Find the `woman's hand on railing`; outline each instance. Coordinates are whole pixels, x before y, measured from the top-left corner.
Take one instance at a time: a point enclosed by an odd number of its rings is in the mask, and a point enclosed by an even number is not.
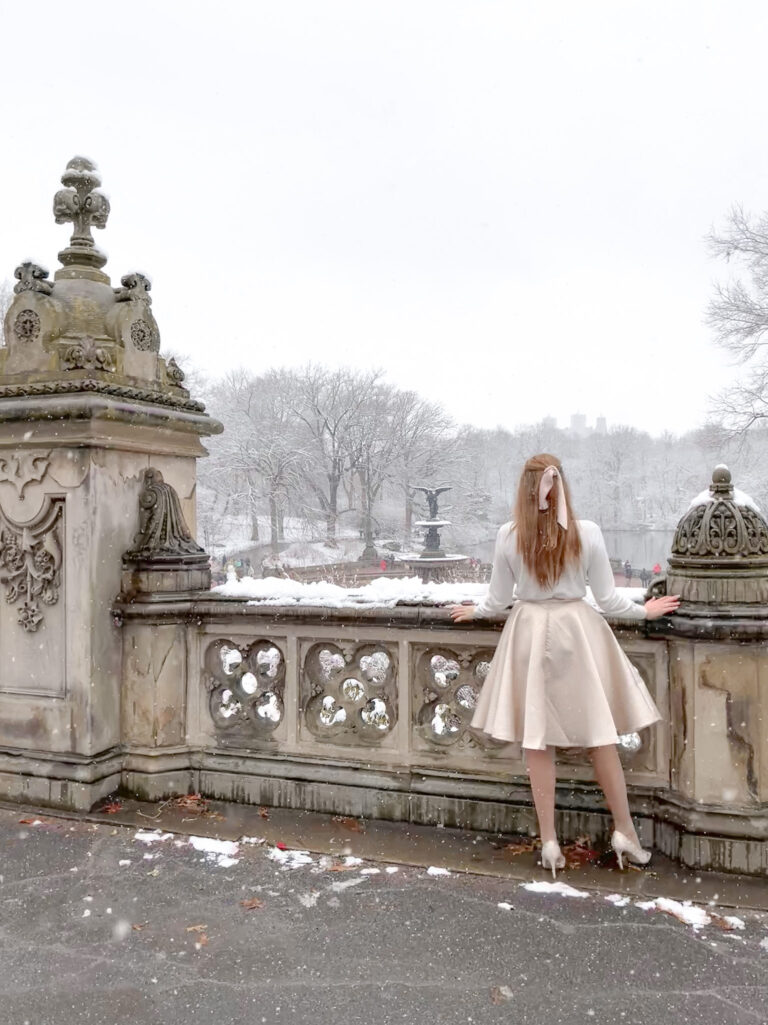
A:
[[[646,618],[650,620],[659,618],[674,613],[679,608],[680,602],[680,598],[678,594],[671,596],[663,596],[656,598],[652,598],[645,602]]]
[[[451,617],[454,623],[469,622],[475,618],[475,604],[468,604],[466,605],[455,605],[449,606]]]

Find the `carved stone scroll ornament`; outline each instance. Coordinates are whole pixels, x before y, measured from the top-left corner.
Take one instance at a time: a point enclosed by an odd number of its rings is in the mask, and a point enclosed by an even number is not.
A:
[[[172,486],[164,482],[162,473],[153,467],[144,471],[144,482],[139,498],[139,530],[134,539],[133,548],[125,554],[124,559],[148,562],[207,560],[207,555],[192,537],[183,516],[178,495]]]
[[[39,516],[33,521],[23,524],[17,523],[0,510],[0,582],[6,587],[5,598],[8,603],[20,602],[17,608],[19,624],[28,632],[36,632],[44,619],[42,607],[54,605],[59,600],[62,560],[61,520],[63,511],[63,499],[47,498]]]
[[[145,275],[139,272],[136,272],[126,275],[121,278],[122,287],[114,289],[116,303],[117,302],[141,301],[148,306],[153,302],[148,292],[151,290],[151,282]]]
[[[134,272],[121,277],[122,287],[114,290],[116,304],[132,304],[125,308],[130,325],[129,332],[132,344],[140,351],[159,351],[160,343],[159,329],[150,308],[152,303],[149,293],[151,289],[151,282],[144,274]]]
[[[18,282],[14,287],[14,293],[19,294],[29,291],[36,292],[48,296],[53,293],[53,284],[46,280],[50,274],[46,269],[30,261],[26,261],[19,265],[14,272]]]
[[[168,380],[174,387],[181,387],[185,378],[185,374],[178,365],[174,357],[170,357],[167,363],[167,369],[166,371]]]
[[[106,348],[97,345],[93,338],[86,336],[83,341],[66,347],[61,358],[61,367],[65,370],[97,370],[109,372],[114,372],[116,368],[112,353]]]
[[[24,501],[24,489],[31,483],[40,481],[44,478],[50,463],[50,451],[39,451],[31,450],[0,456],[0,483],[9,481],[14,487],[20,500]]]

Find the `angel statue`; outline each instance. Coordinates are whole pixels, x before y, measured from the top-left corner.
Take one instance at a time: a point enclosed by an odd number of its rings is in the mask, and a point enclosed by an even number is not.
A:
[[[442,485],[436,488],[431,488],[423,486],[413,486],[412,491],[420,491],[425,494],[428,505],[430,519],[434,520],[438,519],[438,507],[437,502],[439,495],[452,489],[452,485]]]

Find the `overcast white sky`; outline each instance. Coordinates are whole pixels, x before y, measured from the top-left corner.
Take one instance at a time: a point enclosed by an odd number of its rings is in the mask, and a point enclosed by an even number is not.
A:
[[[383,367],[392,381],[443,402],[458,421],[507,426],[580,412],[657,431],[687,429],[700,423],[727,367],[702,320],[713,281],[724,273],[706,254],[702,238],[736,201],[755,211],[768,207],[768,90],[765,83],[768,5],[757,0],[583,0],[576,2],[405,0],[194,2],[10,3],[0,3],[4,43],[0,74],[2,221],[0,279],[30,255],[53,271],[69,231],[52,220],[51,201],[68,158],[80,152],[97,161],[113,211],[106,231],[96,233],[114,282],[134,268],[149,274],[164,347],[187,354],[207,372],[319,362]]]

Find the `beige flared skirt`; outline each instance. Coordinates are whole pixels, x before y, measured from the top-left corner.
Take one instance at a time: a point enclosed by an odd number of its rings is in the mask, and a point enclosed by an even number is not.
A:
[[[662,718],[637,670],[625,655],[604,618],[584,600],[517,601],[499,640],[471,725],[498,740],[521,743],[525,748],[542,749],[549,746],[592,747],[617,743],[618,735],[638,731]]]

